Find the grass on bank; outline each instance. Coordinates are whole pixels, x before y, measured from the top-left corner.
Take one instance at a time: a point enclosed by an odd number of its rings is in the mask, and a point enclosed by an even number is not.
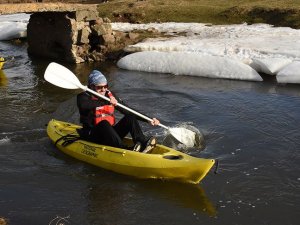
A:
[[[290,26],[296,28],[300,28],[300,0],[214,0],[112,0],[98,6],[99,13],[101,17],[107,17],[114,21],[118,21],[138,23],[161,22],[193,22],[217,24],[233,24],[246,22],[250,24],[259,22],[272,24],[278,26]]]

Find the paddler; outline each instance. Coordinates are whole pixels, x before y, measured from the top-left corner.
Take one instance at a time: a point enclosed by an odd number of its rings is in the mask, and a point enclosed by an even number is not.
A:
[[[110,102],[99,98],[88,92],[83,92],[77,95],[77,104],[80,115],[80,121],[83,125],[83,127],[79,132],[82,138],[96,143],[115,147],[129,149],[122,141],[125,136],[130,133],[130,134],[135,145],[130,149],[146,153],[151,151],[155,146],[157,141],[155,137],[148,138],[144,135],[140,126],[138,120],[146,122],[148,121],[136,117],[136,116],[116,105],[119,102],[124,105],[124,103],[114,94],[108,89],[108,85],[106,77],[98,70],[93,70],[90,74],[88,80],[88,87],[96,92],[109,98]],[[116,124],[115,114],[115,110],[117,110],[125,115]],[[161,123],[154,117],[151,125],[155,126]]]

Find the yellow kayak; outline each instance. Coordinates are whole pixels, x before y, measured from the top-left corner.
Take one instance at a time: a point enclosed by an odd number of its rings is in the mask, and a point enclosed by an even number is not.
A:
[[[0,88],[2,86],[6,86],[8,82],[7,78],[4,71],[0,69]]]
[[[206,175],[215,163],[215,159],[206,159],[193,157],[165,146],[159,144],[149,153],[142,153],[93,143],[79,139],[79,137],[76,129],[81,128],[81,126],[52,119],[47,126],[47,134],[59,150],[75,158],[93,165],[119,173],[145,179],[158,179],[171,180],[188,183],[199,183]],[[131,139],[125,139],[126,144],[132,145]]]
[[[0,57],[0,70],[1,70],[5,62],[5,59],[2,57]]]

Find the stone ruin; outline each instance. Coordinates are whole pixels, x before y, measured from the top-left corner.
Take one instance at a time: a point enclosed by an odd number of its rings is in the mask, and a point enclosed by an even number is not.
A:
[[[33,55],[73,63],[78,63],[96,61],[104,61],[112,52],[116,52],[124,48],[127,44],[137,42],[137,35],[111,31],[112,29],[109,20],[100,18],[96,10],[88,10],[80,10],[64,12],[36,12],[31,15],[27,29],[28,52]]]

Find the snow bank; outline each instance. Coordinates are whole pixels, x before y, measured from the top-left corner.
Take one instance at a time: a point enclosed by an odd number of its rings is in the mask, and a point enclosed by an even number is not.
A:
[[[117,65],[122,69],[162,73],[170,73],[176,75],[187,75],[204,77],[246,80],[253,81],[262,81],[261,76],[253,69],[249,66],[238,61],[224,57],[216,56],[204,56],[196,53],[182,52],[163,52],[150,51],[146,52],[139,52],[128,55],[118,61]]]
[[[30,18],[30,14],[22,13],[18,13],[16,14],[0,15],[0,22],[23,22],[27,23],[28,22]]]
[[[281,70],[278,73],[276,77],[278,83],[300,83],[300,61],[295,61],[285,67]]]
[[[177,51],[196,52],[203,55],[221,56],[228,57],[245,62],[250,61],[254,58],[279,58],[296,60],[300,60],[300,30],[284,27],[275,27],[265,24],[257,24],[249,25],[245,24],[235,25],[228,25],[206,26],[204,24],[190,23],[176,23],[146,24],[140,24],[131,26],[123,23],[113,25],[113,29],[117,30],[123,28],[123,30],[144,29],[152,27],[160,31],[166,32],[170,34],[174,33],[173,37],[163,38],[152,38],[136,44],[127,46],[126,51],[130,52],[147,51]],[[179,31],[186,34],[185,36],[178,36]]]
[[[172,37],[164,38],[152,38],[136,44],[127,46],[125,51],[132,52],[147,52],[154,51],[165,52],[163,57],[160,55],[150,56],[142,62],[134,55],[124,61],[120,61],[120,66],[137,70],[157,72],[167,72],[169,73],[222,78],[248,80],[262,80],[257,72],[273,75],[277,75],[277,73],[294,61],[300,61],[300,30],[284,27],[273,27],[272,25],[262,24],[246,25],[248,24],[232,25],[205,26],[205,24],[191,23],[181,23],[141,24],[135,25],[120,23],[114,23],[112,29],[119,30],[128,31],[153,28],[173,35]],[[187,60],[184,58],[177,59],[173,57],[174,52],[189,53],[194,56]],[[183,32],[187,35],[184,36],[177,36]],[[131,58],[137,62],[128,62]],[[248,68],[249,64],[255,71]],[[288,76],[284,71],[286,81]],[[158,68],[154,68],[156,63]],[[281,81],[282,77],[277,79]],[[166,65],[162,65],[165,61]],[[159,57],[159,60],[154,57]],[[284,76],[282,71],[281,76]],[[291,80],[296,79],[291,77]]]
[[[27,37],[27,23],[21,22],[0,22],[0,41],[6,40],[10,40],[19,38],[23,38]]]
[[[254,58],[250,66],[258,72],[260,72],[271,75],[276,75],[277,72],[289,64],[293,62],[292,61],[291,59],[277,58],[268,58],[262,59]]]
[[[27,37],[27,26],[30,16],[30,14],[21,13],[19,14],[5,15],[1,15],[0,18],[0,41]]]

